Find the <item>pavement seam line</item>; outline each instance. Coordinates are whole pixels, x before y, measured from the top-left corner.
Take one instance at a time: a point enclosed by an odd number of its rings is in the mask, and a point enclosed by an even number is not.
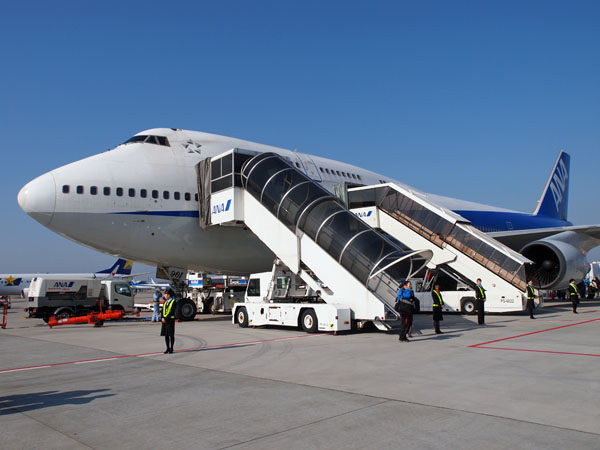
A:
[[[64,433],[64,432],[57,429],[43,422],[32,416],[31,416],[25,412],[18,412],[18,413],[23,415],[44,427],[48,428],[58,433],[79,444],[89,449],[93,449],[95,448],[89,446],[81,441],[75,438]]]
[[[383,401],[370,405],[363,406],[359,408],[357,408],[327,417],[316,420],[282,430],[260,436],[241,442],[236,443],[228,446],[223,447],[219,447],[219,450],[222,450],[242,445],[261,440],[284,433],[295,430],[300,429],[304,427],[316,424],[340,417],[370,408],[379,406],[386,403],[391,401],[383,398]]]

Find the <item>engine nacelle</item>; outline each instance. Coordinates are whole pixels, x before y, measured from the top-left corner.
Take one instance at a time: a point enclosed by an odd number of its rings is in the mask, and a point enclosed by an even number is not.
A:
[[[550,238],[546,238],[529,243],[519,252],[524,256],[533,261],[534,264],[527,269],[527,279],[532,279],[535,286],[541,289],[559,289],[567,287],[570,279],[575,279],[577,283],[584,278],[589,269],[589,264],[584,253],[571,244],[560,240]]]

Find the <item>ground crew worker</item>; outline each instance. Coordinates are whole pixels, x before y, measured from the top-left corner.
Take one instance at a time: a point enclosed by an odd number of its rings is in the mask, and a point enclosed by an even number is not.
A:
[[[153,312],[151,321],[154,322],[159,322],[161,321],[160,316],[160,305],[161,291],[157,289],[154,293],[153,296]]]
[[[410,342],[407,338],[407,333],[409,329],[409,322],[408,317],[409,311],[412,312],[412,306],[404,302],[410,299],[410,291],[407,291],[407,282],[403,282],[397,294],[395,307],[396,311],[400,313],[400,320],[401,324],[399,338],[399,342]]]
[[[568,289],[569,297],[572,303],[572,307],[573,313],[577,314],[577,306],[579,302],[579,293],[574,279],[570,279],[569,281],[569,285]]]
[[[161,336],[164,336],[167,349],[164,353],[173,353],[175,338],[175,306],[176,302],[173,290],[168,288],[163,295],[164,302],[162,312],[162,317]]]
[[[442,310],[444,303],[440,292],[440,288],[438,283],[436,283],[432,292],[433,306],[433,320],[435,332],[437,334],[442,334],[439,323],[443,319]]]
[[[404,299],[409,301],[410,303],[407,314],[407,325],[408,337],[412,338],[413,320],[414,313],[415,309],[415,299],[414,294],[412,289],[412,285],[410,281],[406,281],[405,290],[404,288],[403,297]]]
[[[478,325],[485,325],[485,316],[484,305],[486,298],[485,290],[482,286],[482,281],[479,277],[476,281],[476,290],[475,288],[476,297],[475,306],[477,310],[478,316]]]
[[[533,313],[535,306],[534,302],[535,298],[535,291],[533,287],[533,283],[532,280],[529,280],[526,289],[526,296],[527,300],[526,304],[526,308],[529,313],[530,317],[530,319],[535,319]]]

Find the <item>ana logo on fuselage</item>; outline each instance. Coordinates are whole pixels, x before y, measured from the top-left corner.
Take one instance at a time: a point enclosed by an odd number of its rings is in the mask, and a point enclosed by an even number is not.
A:
[[[562,203],[567,185],[568,177],[568,171],[563,160],[561,159],[558,164],[555,172],[549,186],[551,192],[555,203],[556,210],[559,211],[559,205]]]
[[[225,203],[217,204],[213,206],[212,213],[213,214],[218,214],[222,212],[228,211],[230,208],[231,203],[231,199],[230,199]]]

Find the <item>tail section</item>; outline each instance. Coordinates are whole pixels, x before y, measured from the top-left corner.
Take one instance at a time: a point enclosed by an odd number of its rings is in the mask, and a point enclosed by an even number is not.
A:
[[[122,275],[130,275],[132,270],[133,262],[125,259],[119,258],[111,267],[97,272],[95,272],[101,274]]]
[[[567,221],[570,166],[570,155],[562,150],[558,157],[551,173],[548,179],[544,190],[533,213],[535,215],[544,216]]]

